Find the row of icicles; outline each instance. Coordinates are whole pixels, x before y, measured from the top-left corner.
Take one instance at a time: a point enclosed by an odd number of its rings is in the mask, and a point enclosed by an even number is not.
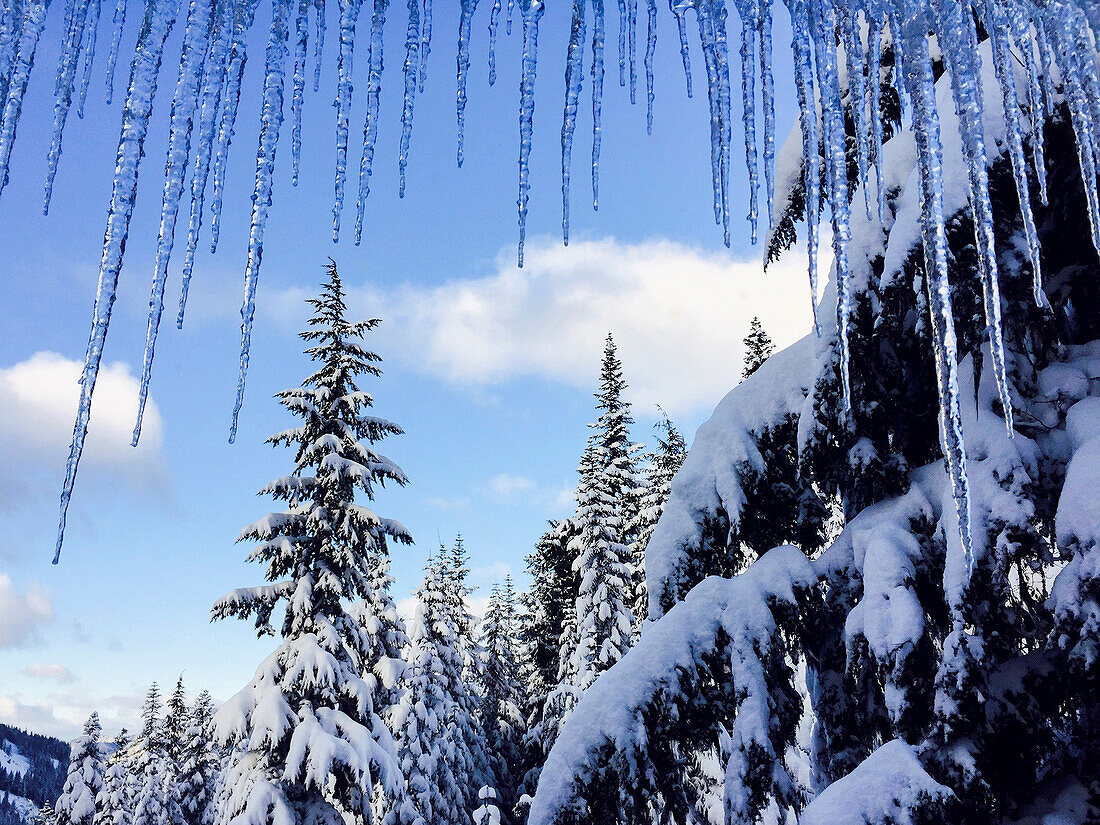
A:
[[[1041,121],[1063,100],[1072,119],[1083,177],[1094,182],[1100,143],[1100,74],[1096,69],[1094,32],[1100,30],[1100,5],[1049,0],[851,0],[784,0],[791,17],[793,63],[802,134],[803,174],[808,203],[827,202],[831,219],[844,406],[849,407],[848,355],[850,196],[846,170],[844,93],[849,91],[859,173],[867,214],[883,217],[881,90],[884,48],[890,47],[916,138],[922,195],[922,230],[945,451],[954,488],[963,549],[970,560],[969,503],[959,411],[956,350],[948,284],[942,196],[942,157],[929,38],[934,33],[950,74],[966,161],[993,366],[1011,431],[1011,402],[1005,367],[987,166],[977,19],[987,34],[1005,114],[1006,143],[1021,203],[1037,301],[1042,302],[1039,245],[1030,202],[1031,178],[1046,199]],[[217,248],[229,150],[242,89],[248,39],[259,0],[188,0],[178,72],[172,98],[162,204],[134,443],[139,436],[184,188],[190,193],[177,325],[181,327],[204,213],[209,218],[211,251]],[[168,35],[181,11],[176,0],[144,0],[144,17],[131,63],[80,402],[61,500],[57,561],[136,196],[138,173]],[[275,156],[284,119],[287,60],[293,56],[290,94],[292,180],[298,184],[302,117],[309,59],[309,16],[313,16],[313,90],[318,90],[326,29],[324,0],[271,0],[243,307],[240,370],[230,441],[234,437],[243,396],[265,227],[272,202]],[[733,105],[726,0],[670,0],[690,97],[692,84],[687,27],[689,10],[696,14],[709,100],[714,215],[728,245]],[[741,90],[751,238],[757,240],[759,171],[756,119],[759,78],[766,213],[771,224],[775,161],[772,0],[734,0],[740,24]],[[573,0],[565,70],[562,152],[563,236],[568,243],[571,159],[588,44],[593,126],[591,160],[592,204],[597,208],[605,45],[605,0],[592,0],[590,37],[585,0]],[[0,185],[2,191],[35,53],[51,0],[3,0],[0,15]],[[47,210],[59,161],[63,130],[74,102],[81,117],[92,74],[102,0],[66,0],[44,205]],[[339,0],[333,238],[339,238],[347,174],[354,48],[362,0]],[[532,141],[538,33],[545,6],[538,0],[518,0],[523,43],[519,115],[519,262],[522,267]],[[360,243],[377,136],[387,0],[374,0],[370,13],[363,141],[356,202],[355,243]],[[432,0],[409,0],[398,168],[403,195],[416,96],[424,87],[432,33]],[[638,0],[619,0],[619,80],[636,100],[638,79]],[[457,113],[460,166],[471,31],[478,0],[459,0]],[[653,71],[657,32],[657,0],[646,0],[647,39],[643,57],[648,127],[653,123]],[[496,44],[501,14],[510,33],[514,0],[493,0],[489,15],[489,84],[496,82]],[[110,103],[128,3],[117,0],[106,64],[107,99]],[[810,208],[806,234],[811,292],[817,295],[818,210]],[[1095,187],[1086,186],[1094,242],[1100,249],[1100,204]]]

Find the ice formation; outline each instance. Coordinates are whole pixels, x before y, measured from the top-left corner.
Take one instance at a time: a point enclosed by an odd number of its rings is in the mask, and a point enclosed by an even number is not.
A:
[[[894,75],[918,139],[920,177],[925,191],[921,228],[930,280],[945,437],[961,515],[965,517],[965,455],[957,430],[956,370],[943,235],[940,117],[944,102],[934,94],[932,41],[953,79],[949,105],[958,111],[976,229],[993,362],[1003,364],[985,168],[989,148],[982,135],[983,110],[996,101],[1022,207],[1037,301],[1044,301],[1028,182],[1033,176],[1046,197],[1041,118],[1064,99],[1077,137],[1078,159],[1087,181],[1096,180],[1100,125],[1100,78],[1092,45],[1100,18],[1092,3],[991,0],[973,5],[955,0],[784,0],[792,22],[796,86],[803,133],[803,172],[810,203],[817,203],[821,159],[837,273],[839,346],[844,353],[851,300],[848,267],[850,193],[863,189],[864,210],[883,209],[881,155],[882,125],[876,104],[886,41],[903,71]],[[250,318],[271,191],[270,172],[283,115],[282,65],[292,53],[291,154],[295,183],[299,164],[310,7],[315,18],[314,89],[318,86],[326,10],[324,0],[272,1],[272,16],[281,18],[277,48],[266,55],[264,79],[257,90],[242,89],[248,39],[260,0],[145,0],[141,36],[132,57],[108,226],[105,232],[99,290],[85,372],[89,378],[77,416],[60,520],[62,525],[85,434],[91,396],[129,226],[146,123],[154,102],[164,48],[159,36],[179,19],[186,28],[175,91],[143,373],[150,370],[180,202],[189,188],[188,227],[179,324],[204,213],[209,215],[212,249],[217,247],[227,165],[241,93],[259,94],[262,112],[246,277],[241,364],[247,366]],[[714,213],[728,244],[730,229],[730,162],[734,138],[730,38],[740,47],[742,130],[749,181],[748,221],[754,238],[760,220],[758,194],[761,164],[768,224],[772,216],[775,159],[771,0],[735,0],[736,24],[725,0],[671,0],[689,93],[693,93],[686,18],[695,10],[708,92]],[[576,0],[565,65],[566,91],[562,130],[563,236],[568,239],[570,165],[586,45],[591,44],[593,208],[598,206],[605,37],[604,0],[592,0],[590,28],[584,0]],[[13,0],[0,14],[0,192],[5,182],[28,81],[50,0]],[[101,0],[68,0],[64,11],[45,204],[61,161],[62,134],[75,96],[79,115],[90,80]],[[353,60],[362,0],[338,0],[339,38],[337,67],[334,238],[338,240],[348,163]],[[520,260],[527,216],[537,35],[542,2],[520,2],[523,36],[519,123],[519,198]],[[409,0],[399,163],[404,187],[415,96],[425,84],[432,29],[432,0]],[[381,47],[387,0],[375,0],[370,13],[366,105],[355,235],[359,241],[378,131],[378,103],[383,80]],[[619,79],[634,99],[638,76],[638,0],[621,0],[618,36]],[[458,45],[459,160],[472,28],[476,21],[477,2],[463,0]],[[648,125],[652,125],[657,5],[647,0],[644,63]],[[116,0],[106,74],[110,100],[129,6],[138,0]],[[854,189],[844,166],[845,118],[853,124],[858,169]],[[490,81],[495,81],[497,29],[502,1],[488,10]],[[1100,248],[1100,194],[1087,186],[1093,241]],[[817,210],[809,218],[810,280],[816,285]],[[988,36],[990,72],[982,64],[977,23]],[[869,178],[873,169],[878,189],[872,202]],[[512,2],[507,3],[505,29],[510,32]]]

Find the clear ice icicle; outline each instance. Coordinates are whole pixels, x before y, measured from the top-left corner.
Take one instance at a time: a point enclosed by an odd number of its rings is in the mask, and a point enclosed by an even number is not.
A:
[[[644,60],[644,66],[646,74],[647,124],[647,134],[652,134],[654,101],[655,101],[654,84],[654,61],[657,38],[657,5],[656,0],[647,0],[647,45]]]
[[[336,115],[336,144],[337,150],[335,172],[333,218],[333,241],[337,242],[339,238],[340,222],[343,205],[347,163],[353,83],[352,76],[356,25],[362,0],[340,0],[339,41],[337,72],[337,92],[335,101]]]
[[[755,46],[756,34],[754,26],[755,21],[749,12],[743,11],[741,39],[743,124],[744,128],[746,167],[748,171],[749,205],[748,219],[750,226],[751,241],[754,245],[757,241],[759,179],[755,117],[756,102],[755,97]],[[730,244],[727,236],[726,244]]]
[[[772,63],[773,46],[772,37],[772,0],[760,0],[759,21],[760,43],[761,93],[764,125],[763,148],[763,159],[767,205],[768,227],[773,227],[773,209],[775,178],[775,127],[774,82]]]
[[[619,84],[622,88],[626,86],[626,44],[628,23],[627,0],[618,0],[619,19],[618,42],[619,72]]]
[[[295,19],[295,39],[293,81],[291,105],[292,117],[292,141],[291,145],[292,157],[292,185],[297,187],[299,180],[301,152],[301,139],[302,117],[304,102],[306,63],[308,52],[308,20],[309,0],[298,0],[298,7]]]
[[[213,161],[213,187],[211,207],[211,252],[215,253],[220,235],[220,225],[229,153],[234,132],[247,56],[247,34],[253,23],[258,0],[237,0],[235,6],[233,36],[222,99],[216,151]]]
[[[208,46],[209,51],[205,62],[201,101],[198,114],[198,132],[190,188],[191,192],[188,233],[182,270],[180,299],[176,326],[182,330],[191,277],[193,271],[207,188],[217,136],[218,118],[221,108],[221,101],[228,70],[227,63],[231,47],[235,15],[235,0],[217,0],[214,30]]]
[[[510,36],[512,32],[512,24],[513,12],[515,4],[515,0],[507,0],[506,15],[506,35]]]
[[[77,105],[77,116],[82,119],[84,115],[84,109],[89,88],[96,49],[98,28],[101,14],[101,0],[90,0],[85,27],[87,37],[83,50],[85,55]]]
[[[542,0],[520,0],[523,25],[523,42],[519,121],[520,129],[518,216],[519,231],[518,266],[523,267],[529,192],[529,159],[532,146],[535,100],[534,93],[537,65],[537,47],[539,23],[544,10]]]
[[[243,401],[250,351],[251,333],[255,311],[255,302],[267,219],[271,202],[276,150],[283,116],[284,77],[287,52],[289,0],[273,0],[271,29],[265,57],[265,74],[256,165],[255,183],[242,309],[240,368],[229,439],[231,443],[235,440],[239,415]]]
[[[136,420],[132,440],[134,446],[138,444],[151,375],[157,336],[163,311],[164,297],[170,259],[173,250],[177,219],[191,150],[191,138],[196,107],[199,97],[213,16],[210,0],[190,0],[186,20],[177,81],[171,108],[160,225],[156,249],[149,307],[149,313]]]
[[[943,212],[942,154],[932,69],[922,16],[905,23],[906,47],[904,57],[914,111],[913,125],[917,145],[922,199],[921,222],[925,271],[940,407],[940,427],[955,506],[958,529],[968,574],[973,565],[970,511],[970,497],[960,411],[960,388],[956,357],[957,349],[947,268],[947,246]]]
[[[675,17],[680,45],[680,51],[685,75],[686,93],[689,99],[693,97],[689,42],[687,36],[685,15],[690,3],[679,0],[669,0],[670,8]]]
[[[354,229],[354,242],[358,246],[361,241],[366,201],[369,195],[374,153],[377,139],[381,84],[383,68],[383,33],[388,0],[375,0],[372,12],[366,100],[367,105],[364,127],[364,137],[359,176],[356,223]]]
[[[326,30],[326,13],[325,0],[314,0],[315,22],[314,74],[313,83],[313,91],[318,92],[323,62],[324,45]]]
[[[50,0],[29,0],[24,14],[9,78],[2,116],[0,120],[0,193],[7,184],[10,158],[16,135],[16,129],[34,60],[35,53],[43,28]]]
[[[174,22],[176,11],[176,0],[146,0],[143,21],[132,63],[126,100],[124,105],[111,202],[109,207],[88,349],[80,381],[81,393],[60,501],[57,543],[53,563],[58,563],[63,542],[67,513],[87,432],[92,399],[108,330],[137,190],[138,172],[157,86],[165,41]]]
[[[22,0],[5,0],[0,6],[0,115],[6,102],[9,80],[16,57],[18,40],[20,35],[24,18],[24,9]]]
[[[423,0],[421,23],[420,63],[418,91],[420,94],[424,91],[427,73],[427,61],[431,48],[432,26],[432,0]],[[510,23],[511,5],[509,5],[509,34],[510,32]]]
[[[569,241],[570,187],[570,172],[572,153],[572,147],[583,77],[583,49],[585,41],[585,0],[573,0],[573,7],[565,74],[566,95],[563,114],[563,120],[561,136],[563,217],[562,221],[563,241],[566,246]]]
[[[53,187],[62,150],[62,140],[65,126],[71,106],[77,70],[84,38],[84,29],[88,11],[89,0],[78,0],[74,3],[58,65],[55,87],[56,98],[54,106],[54,118],[52,140],[47,156],[47,171],[43,204],[43,214],[48,214]]]
[[[415,95],[417,91],[417,81],[420,35],[419,0],[407,0],[408,18],[406,40],[406,57],[403,65],[404,73],[404,99],[401,119],[402,127],[399,150],[399,196],[404,197],[406,185],[406,174],[413,124]]]
[[[460,17],[457,48],[457,90],[456,101],[457,123],[457,164],[460,168],[463,163],[465,116],[465,109],[467,101],[467,81],[470,64],[470,40],[472,24],[472,19],[477,7],[477,0],[460,0]]]
[[[840,16],[840,28],[847,66],[848,100],[855,133],[855,140],[858,174],[858,185],[862,187],[866,217],[870,220],[872,215],[869,186],[869,145],[866,112],[867,105],[866,82],[864,72],[864,51],[858,28],[858,21],[854,10],[844,10]]]
[[[599,172],[599,165],[602,137],[602,102],[605,71],[604,67],[605,31],[604,0],[592,0],[593,16],[592,59],[591,71],[592,81],[592,101],[593,135],[591,159],[592,201],[594,210],[598,210]]]
[[[629,97],[632,105],[636,103],[637,72],[636,57],[637,2],[638,0],[626,0],[627,16],[627,40],[629,87]]]
[[[868,89],[871,125],[871,151],[876,180],[876,201],[878,222],[883,225],[886,209],[886,196],[882,155],[883,151],[884,132],[881,114],[881,70],[883,21],[873,15],[869,22],[868,73]],[[864,182],[865,188],[869,184]]]
[[[802,174],[805,193],[805,217],[807,228],[808,273],[811,291],[811,305],[815,333],[820,334],[820,326],[817,313],[818,273],[818,234],[820,195],[820,156],[818,148],[817,109],[815,99],[812,60],[812,49],[808,27],[806,0],[787,0],[792,24],[793,36],[794,72],[800,116],[800,124],[802,139]]]
[[[493,0],[491,8],[488,29],[488,81],[490,86],[495,85],[496,77],[496,53],[495,53],[499,20],[502,4],[501,0]]]
[[[114,79],[125,24],[127,0],[117,0],[113,16],[112,38],[106,64],[106,102],[108,106],[113,103]]]

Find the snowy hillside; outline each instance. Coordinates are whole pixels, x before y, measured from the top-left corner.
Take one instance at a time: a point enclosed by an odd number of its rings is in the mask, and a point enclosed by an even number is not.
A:
[[[68,765],[70,745],[60,740],[28,732],[0,723],[0,825],[28,822],[37,813],[39,805],[47,801],[53,802],[60,794]]]

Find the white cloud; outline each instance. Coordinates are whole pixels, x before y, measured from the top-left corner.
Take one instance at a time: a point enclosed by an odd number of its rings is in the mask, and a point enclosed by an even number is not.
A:
[[[68,684],[75,681],[75,676],[69,669],[59,664],[32,664],[23,669],[23,673],[29,676],[56,681],[60,684]]]
[[[8,574],[0,574],[0,649],[25,646],[38,641],[42,627],[55,619],[54,609],[49,596],[45,591],[33,585],[25,592],[18,592]]]
[[[0,696],[0,720],[34,732],[70,740],[79,734],[84,723],[93,711],[98,712],[106,737],[112,736],[123,726],[132,731],[141,728],[140,712],[144,694],[143,690],[129,694],[118,694],[105,697],[79,693],[55,693],[35,696],[31,700],[18,693]]]
[[[501,472],[489,480],[489,489],[496,496],[500,498],[512,498],[518,494],[532,492],[536,487],[536,482],[526,477]]]
[[[811,313],[804,258],[794,250],[764,273],[759,259],[739,260],[727,253],[711,254],[663,239],[629,245],[610,239],[575,242],[566,248],[548,239],[528,244],[525,268],[515,268],[513,248],[500,252],[489,275],[428,287],[409,285],[388,295],[364,294],[362,308],[386,318],[385,334],[399,336],[398,357],[407,352],[421,368],[450,381],[475,387],[498,383],[515,377],[535,375],[587,389],[595,387],[604,338],[609,331],[615,336],[632,400],[648,411],[657,403],[675,413],[696,410],[715,404],[741,377],[744,338],[752,316],[757,315],[779,348],[798,340],[811,328]]]
[[[0,498],[0,502],[12,500],[14,490],[30,481],[28,466],[60,474],[68,453],[79,395],[78,379],[82,369],[82,363],[52,352],[40,351],[24,361],[0,370],[0,469]],[[164,471],[161,455],[164,425],[157,403],[150,398],[146,406],[141,440],[138,447],[130,447],[130,443],[137,407],[139,383],[124,363],[109,363],[101,368],[93,400],[91,418],[81,466],[83,470],[106,471],[138,487],[159,480]]]

